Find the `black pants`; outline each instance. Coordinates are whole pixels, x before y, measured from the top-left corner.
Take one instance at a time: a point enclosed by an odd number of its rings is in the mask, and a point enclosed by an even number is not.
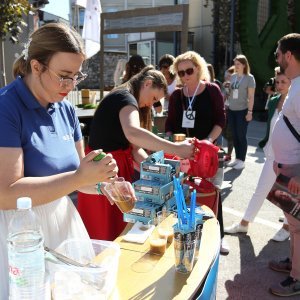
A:
[[[220,227],[220,232],[221,240],[224,236],[224,231],[223,218],[222,205],[221,194],[219,191],[218,202],[218,210],[217,219],[219,223]]]

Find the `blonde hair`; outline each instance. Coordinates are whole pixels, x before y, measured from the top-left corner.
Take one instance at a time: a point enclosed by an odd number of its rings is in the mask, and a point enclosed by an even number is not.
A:
[[[210,77],[206,62],[204,58],[197,53],[193,51],[188,51],[184,53],[176,57],[176,58],[173,64],[174,69],[177,74],[178,72],[178,65],[182,62],[186,61],[190,61],[197,67],[199,67],[198,80],[204,80],[209,82],[210,81]]]
[[[15,78],[18,76],[24,76],[31,73],[31,67],[30,63],[32,59],[36,59],[43,65],[47,66],[53,55],[59,52],[76,53],[81,54],[85,59],[85,54],[82,40],[80,35],[73,29],[62,23],[49,23],[37,29],[37,30],[32,33],[26,46],[26,51],[14,62],[13,69],[13,74]]]
[[[236,56],[233,60],[233,61],[237,61],[236,60],[240,62],[240,63],[244,65],[244,68],[243,73],[249,75],[250,73],[250,67],[247,59],[245,55],[240,54]]]

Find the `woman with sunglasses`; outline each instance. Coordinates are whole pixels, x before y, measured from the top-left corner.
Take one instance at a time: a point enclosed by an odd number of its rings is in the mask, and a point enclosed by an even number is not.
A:
[[[51,248],[57,248],[64,240],[72,238],[89,239],[88,235],[80,217],[70,198],[65,196],[78,189],[91,193],[97,193],[95,186],[100,181],[112,181],[111,177],[115,177],[117,173],[117,166],[111,155],[106,155],[99,163],[92,160],[100,151],[96,150],[84,157],[83,141],[78,119],[72,105],[63,98],[87,75],[81,74],[81,68],[85,58],[81,37],[74,31],[65,25],[56,23],[50,23],[33,32],[22,54],[14,64],[14,74],[16,78],[12,83],[0,90],[0,158],[1,162],[0,175],[0,226],[1,230],[0,239],[0,299],[8,299],[8,269],[6,239],[8,232],[8,225],[15,211],[17,198],[28,195],[32,200],[33,209],[38,217],[44,235],[45,245]]]
[[[235,160],[227,164],[228,167],[232,167],[237,170],[242,170],[245,166],[245,161],[247,150],[247,132],[248,124],[252,119],[254,101],[255,85],[255,81],[254,77],[250,72],[250,67],[247,58],[243,55],[237,55],[234,59],[235,73],[231,77],[230,90],[230,94],[228,98],[229,105],[228,114],[228,120],[232,133],[235,152],[236,156]]]
[[[225,112],[223,96],[217,84],[211,83],[206,61],[197,53],[193,51],[189,51],[177,56],[172,66],[180,79],[183,87],[174,91],[170,98],[168,116],[166,121],[165,130],[168,135],[179,133],[186,134],[187,137],[195,137],[201,140],[206,139],[214,143],[220,135],[225,124]],[[227,254],[229,249],[224,239],[222,208],[221,198],[219,196],[218,203],[218,218],[220,225],[221,238],[222,238],[221,252]]]
[[[118,175],[131,182],[133,181],[134,167],[139,169],[140,163],[147,158],[148,155],[144,149],[155,151],[164,150],[165,152],[177,155],[183,158],[192,157],[194,149],[193,145],[187,142],[179,143],[174,143],[158,137],[151,132],[151,106],[165,96],[167,91],[167,83],[162,73],[154,69],[154,66],[147,66],[141,71],[124,84],[111,91],[101,102],[96,111],[91,125],[87,153],[93,149],[101,148],[107,153],[111,153],[116,160],[119,168]],[[103,201],[103,196],[88,195],[83,193],[78,193],[78,209],[91,238],[109,240],[115,239],[123,230],[126,224],[123,220],[123,215],[115,205],[111,206],[107,201]]]
[[[196,137],[199,139],[208,139],[213,142],[218,138],[221,133],[225,123],[225,114],[223,97],[219,89],[216,84],[210,83],[210,78],[206,62],[199,54],[193,51],[189,51],[178,56],[174,61],[173,68],[179,77],[183,87],[174,91],[170,98],[169,108],[169,112],[165,128],[167,134],[181,133],[185,134],[189,137]]]

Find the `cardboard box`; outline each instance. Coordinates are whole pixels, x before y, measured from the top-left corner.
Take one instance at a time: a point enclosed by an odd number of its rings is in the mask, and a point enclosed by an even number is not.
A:
[[[138,201],[142,201],[150,203],[160,204],[160,205],[164,203],[166,201],[174,196],[174,191],[173,182],[170,182],[166,184],[163,184],[158,182],[141,179],[133,183],[133,187]]]
[[[165,184],[173,180],[173,176],[178,176],[180,171],[180,162],[177,160],[172,160],[166,159],[165,158],[164,163],[153,163],[146,161],[142,162],[141,165],[141,173],[140,178],[145,180],[154,181],[160,182]]]
[[[134,223],[138,221],[143,222],[141,223],[147,224],[152,221],[153,222],[156,217],[157,212],[162,210],[162,205],[158,205],[153,203],[147,203],[139,201],[137,201],[134,208],[133,207],[132,211],[123,215],[123,220],[126,222]]]

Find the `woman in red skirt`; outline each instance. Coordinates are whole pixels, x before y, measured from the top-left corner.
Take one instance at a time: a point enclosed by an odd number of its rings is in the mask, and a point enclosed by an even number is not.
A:
[[[96,149],[102,149],[107,153],[111,153],[117,162],[119,170],[118,176],[124,177],[126,181],[133,181],[134,166],[139,167],[140,163],[148,156],[144,149],[155,151],[163,150],[168,153],[175,154],[183,158],[190,158],[193,154],[194,146],[188,142],[176,143],[176,144],[160,138],[146,129],[151,129],[151,108],[153,104],[157,102],[167,94],[167,83],[162,73],[154,69],[154,66],[147,66],[139,73],[133,77],[127,82],[111,92],[102,100],[95,113],[91,126],[87,152]],[[123,220],[123,216],[116,205],[111,205],[105,196],[78,193],[78,210],[81,216],[91,238],[105,240],[114,240],[123,230],[126,224]]]

